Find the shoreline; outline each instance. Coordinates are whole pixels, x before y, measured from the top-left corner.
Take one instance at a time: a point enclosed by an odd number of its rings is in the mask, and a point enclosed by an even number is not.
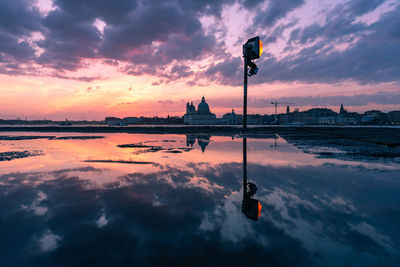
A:
[[[197,134],[206,133],[210,134],[215,133],[237,134],[244,133],[259,133],[259,134],[284,131],[292,131],[296,132],[311,131],[316,131],[318,132],[327,130],[337,132],[337,131],[344,132],[361,130],[363,129],[371,131],[379,131],[400,132],[400,126],[381,125],[383,126],[369,125],[345,126],[305,125],[295,125],[275,125],[249,126],[244,130],[241,125],[229,126],[183,126],[167,125],[163,126],[159,125],[140,125],[138,126],[0,126],[0,132],[63,132],[98,133],[150,133],[159,134]]]

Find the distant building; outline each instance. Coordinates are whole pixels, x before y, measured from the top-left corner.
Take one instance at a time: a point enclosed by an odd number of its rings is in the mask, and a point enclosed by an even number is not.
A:
[[[129,125],[130,124],[137,124],[142,121],[140,120],[142,119],[135,117],[125,117],[124,119],[123,117],[123,121],[127,124]]]
[[[337,117],[337,124],[342,125],[349,125],[360,124],[361,122],[361,115],[355,112],[348,112],[343,106],[343,102],[340,107],[339,115]]]
[[[279,124],[292,124],[301,125],[308,124],[312,125],[319,124],[336,124],[337,113],[329,109],[325,108],[314,108],[307,111],[300,112],[296,110],[292,113],[280,114],[279,117]]]
[[[392,112],[388,112],[388,121],[392,124],[400,124],[400,111],[390,111]]]
[[[234,111],[234,109],[232,109],[232,112],[227,114],[223,115],[223,124],[230,125],[236,125],[241,124],[243,120],[243,116],[241,115],[236,114]]]
[[[184,124],[195,125],[209,125],[216,124],[220,123],[220,121],[216,119],[216,115],[212,113],[211,112],[209,106],[206,102],[204,96],[203,96],[201,101],[198,106],[197,111],[192,101],[191,104],[187,103],[186,108],[186,113],[184,116]]]
[[[361,122],[361,115],[355,112],[347,112],[343,114],[339,114],[337,121],[338,124],[341,125],[349,125],[360,124]]]
[[[125,126],[127,125],[122,119],[114,117],[106,117],[105,119],[105,123],[110,126]]]
[[[388,114],[382,112],[378,110],[371,110],[366,112],[362,115],[361,122],[365,124],[379,124],[384,123],[388,121]]]
[[[342,102],[341,104],[339,114],[340,115],[346,114],[347,112],[346,108],[345,110]]]
[[[262,116],[258,114],[250,114],[252,115],[247,115],[247,124],[250,125],[259,125],[263,124],[263,116]]]

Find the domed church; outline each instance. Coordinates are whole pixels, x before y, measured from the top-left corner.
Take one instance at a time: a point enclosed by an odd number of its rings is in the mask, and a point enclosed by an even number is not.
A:
[[[184,122],[185,124],[194,125],[199,125],[216,124],[217,122],[216,115],[210,112],[210,110],[209,106],[205,100],[205,97],[203,96],[198,106],[197,111],[192,101],[189,105],[189,101],[186,105],[186,113],[184,116]]]

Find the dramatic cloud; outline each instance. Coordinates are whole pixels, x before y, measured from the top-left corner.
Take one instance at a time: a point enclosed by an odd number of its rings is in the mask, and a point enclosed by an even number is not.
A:
[[[240,0],[212,1],[154,0],[150,1],[120,0],[115,1],[103,0],[54,0],[52,4],[54,8],[46,13],[41,12],[37,3],[25,0],[5,0],[0,3],[0,72],[12,75],[45,75],[62,78],[98,63],[115,68],[116,72],[136,76],[147,74],[155,76],[158,80],[154,86],[182,79],[189,85],[202,85],[212,83],[227,85],[240,85],[242,65],[240,52],[229,50],[233,43],[243,40],[243,31],[229,24],[228,18],[233,14],[231,7],[235,5],[247,17],[243,25],[246,35],[256,34],[261,36],[265,44],[263,57],[256,62],[260,68],[259,74],[252,79],[256,83],[284,82],[321,83],[336,83],[340,81],[355,81],[360,84],[398,81],[400,70],[400,4],[389,0],[353,1],[339,1],[328,6],[309,0]],[[103,75],[95,75],[85,78],[79,75],[80,79],[90,81]],[[309,15],[311,9],[318,12]],[[367,16],[375,12],[372,18]]]
[[[340,81],[351,80],[362,84],[398,81],[400,70],[400,5],[385,13],[375,22],[369,25],[361,22],[356,22],[356,16],[372,10],[383,1],[375,1],[361,9],[358,3],[351,1],[345,4],[340,4],[326,14],[325,22],[321,24],[317,22],[303,28],[299,27],[292,30],[285,51],[289,54],[279,57],[267,51],[257,63],[260,69],[259,74],[252,79],[256,83],[262,83],[278,81],[282,82],[327,83],[336,83]],[[224,71],[220,72],[221,76],[219,82],[223,84],[240,84],[241,76],[230,77],[230,73],[240,73],[241,66],[237,64],[227,64],[221,63],[220,67],[224,67]],[[210,66],[210,72],[214,71],[216,66]],[[277,40],[274,37],[271,41]]]
[[[46,27],[46,39],[37,43],[45,52],[37,59],[38,63],[51,67],[57,70],[75,70],[81,67],[80,63],[82,59],[95,58],[96,56],[96,50],[101,40],[100,33],[94,25],[89,21],[82,21],[74,14],[67,13],[58,9],[49,13],[44,22],[44,26]]]
[[[41,17],[37,7],[33,6],[32,1],[26,0],[2,0],[0,3],[0,28],[2,32],[7,32],[13,35],[18,36],[23,36],[29,34],[30,31],[35,31],[40,30],[41,25],[40,21]]]
[[[272,26],[277,20],[284,17],[289,12],[299,7],[304,4],[305,0],[269,0],[266,9],[262,9],[257,12],[253,23],[253,27],[260,28]],[[249,2],[257,2],[253,0],[254,1],[246,1]],[[255,5],[250,5],[253,6]]]
[[[328,24],[322,27],[313,25],[303,31],[297,39],[300,43],[304,43],[310,40],[310,38],[323,38],[314,45],[303,49],[294,56],[292,55],[280,60],[273,58],[266,59],[261,63],[265,71],[269,75],[260,75],[257,82],[264,82],[277,80],[284,81],[300,81],[310,83],[316,82],[333,83],[343,80],[354,80],[360,83],[373,83],[394,81],[398,81],[400,70],[400,19],[399,15],[400,11],[400,5],[395,9],[386,13],[376,22],[368,26],[350,22],[345,25],[334,25]],[[363,29],[363,33],[357,36],[351,35]],[[342,43],[348,47],[342,49],[337,49]],[[339,40],[346,37],[349,38],[346,40]],[[341,20],[337,17],[337,21]]]
[[[25,0],[5,0],[0,2],[0,73],[9,73],[11,74],[18,73],[18,66],[34,58],[34,50],[28,40],[31,36],[32,32],[42,30],[41,20],[41,16],[37,8],[32,5],[31,1]]]

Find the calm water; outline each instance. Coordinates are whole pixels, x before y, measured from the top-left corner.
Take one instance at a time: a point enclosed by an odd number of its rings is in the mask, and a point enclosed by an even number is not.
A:
[[[61,133],[2,133],[0,140],[0,266],[117,266],[121,265],[204,266],[265,266],[269,265],[302,266],[398,266],[400,261],[400,160],[395,157],[374,157],[349,153],[350,146],[352,151],[367,149],[359,144],[343,147],[289,142],[278,136],[259,138],[247,137],[247,150],[243,150],[243,138],[239,136],[232,137],[201,135],[98,134],[98,138],[81,138],[85,134]],[[247,155],[247,179],[259,189],[253,197],[261,202],[262,210],[258,221],[251,220],[242,213],[243,187],[243,154]]]

